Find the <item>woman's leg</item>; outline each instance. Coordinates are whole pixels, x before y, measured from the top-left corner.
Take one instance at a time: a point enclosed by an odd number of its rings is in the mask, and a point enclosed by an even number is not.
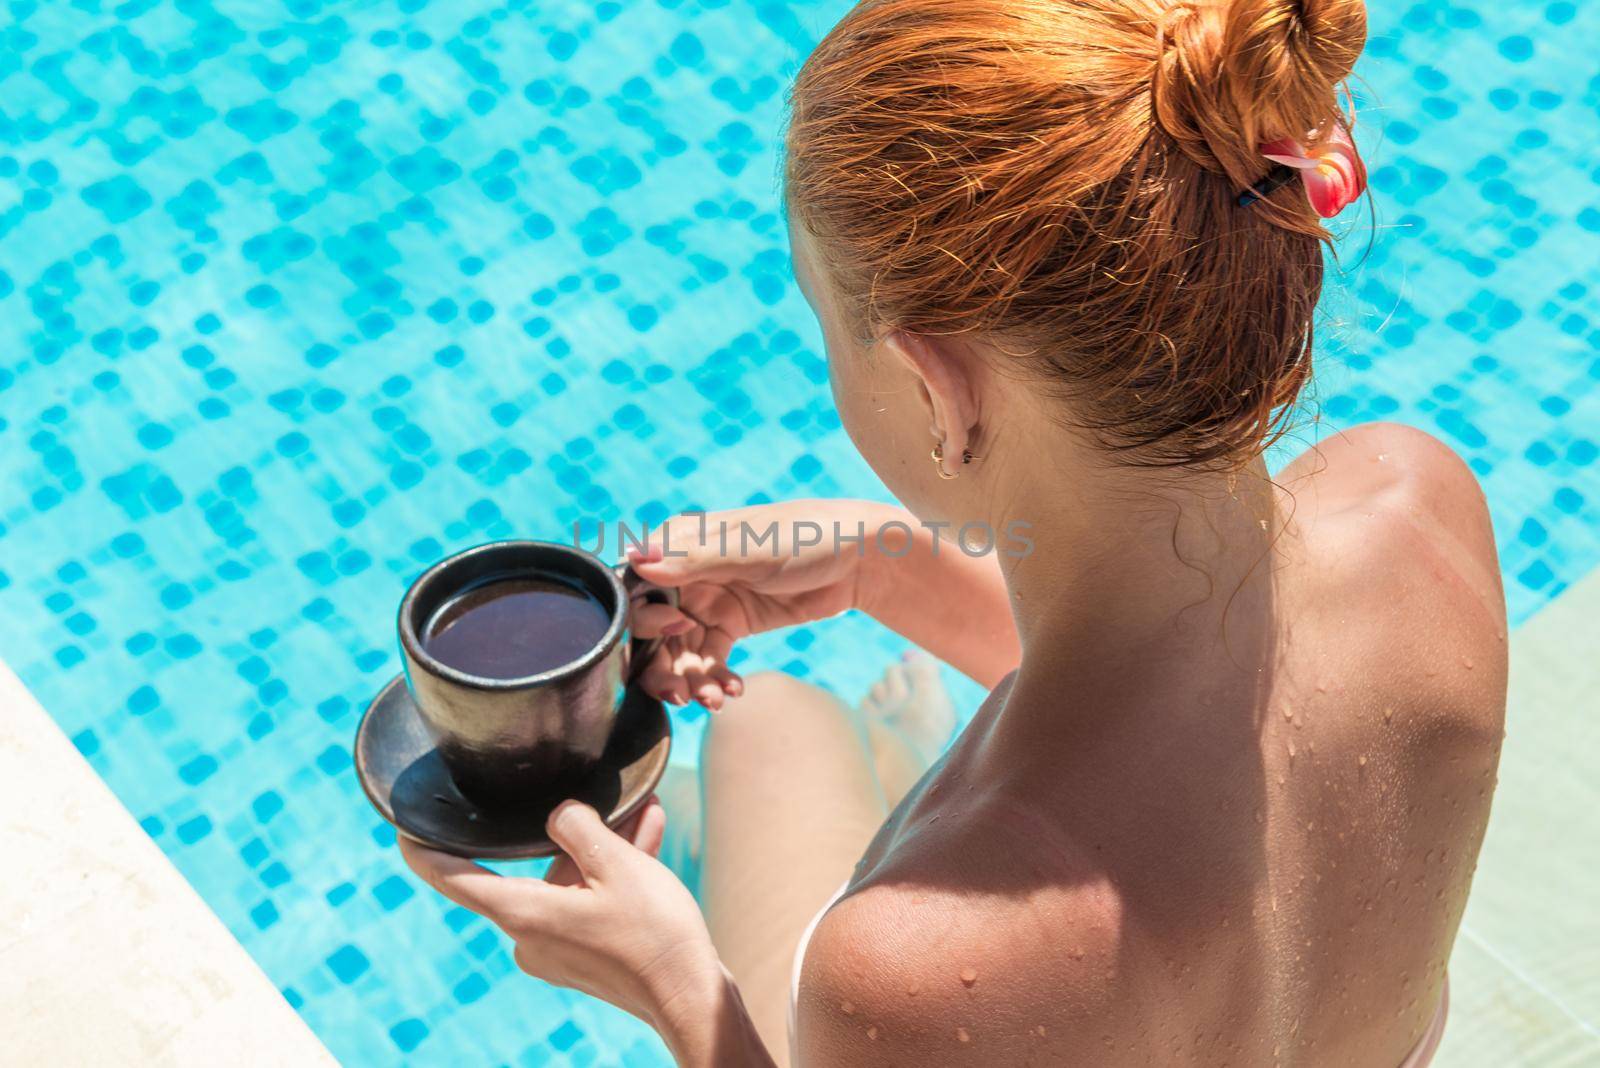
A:
[[[884,722],[868,719],[866,726],[875,774],[885,798],[887,809],[891,811],[931,766],[919,755],[899,731]]]
[[[787,1005],[793,956],[801,933],[817,911],[847,879],[888,812],[859,723],[850,710],[828,693],[783,674],[765,673],[748,677],[744,694],[711,718],[702,753],[704,841],[700,883],[702,904],[718,952],[737,981],[756,1026],[780,1065],[788,1061]]]
[[[941,754],[950,741],[956,722],[955,707],[941,680],[939,662],[924,653],[913,651],[889,668],[861,702],[860,715],[868,733],[876,774],[891,811]]]

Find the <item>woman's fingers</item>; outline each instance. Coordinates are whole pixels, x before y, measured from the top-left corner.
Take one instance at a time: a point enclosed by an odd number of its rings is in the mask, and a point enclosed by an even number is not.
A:
[[[615,868],[620,851],[629,847],[629,843],[605,825],[594,808],[578,801],[570,800],[562,803],[551,814],[546,823],[547,834],[575,864],[585,883],[592,885],[604,881]]]
[[[743,681],[726,665],[736,640],[727,630],[719,626],[701,624],[665,643],[638,678],[645,691],[662,700],[679,705],[694,699],[713,711],[720,709],[727,698],[743,693]]]
[[[402,836],[398,840],[401,853],[408,866],[429,885],[451,901],[480,915],[503,927],[513,917],[526,912],[528,880],[506,879],[472,861],[427,848]]]
[[[713,626],[708,629],[701,645],[701,653],[705,663],[704,670],[718,685],[726,697],[737,697],[743,693],[743,680],[727,666],[736,638],[722,627]]]
[[[688,692],[694,699],[712,711],[720,710],[724,695],[720,682],[712,674],[713,661],[707,657],[697,648],[684,648],[678,649],[672,661],[672,671],[681,678]]]
[[[675,669],[686,678],[691,692],[698,701],[712,711],[720,711],[727,698],[742,694],[743,682],[727,665],[734,641],[731,635],[720,627],[712,626],[699,635],[697,646],[692,652],[679,656],[674,665]]]
[[[687,704],[689,697],[687,685],[673,667],[674,655],[666,646],[658,650],[651,662],[640,675],[638,684],[648,693],[661,700],[677,705]]]
[[[552,885],[566,887],[581,886],[583,882],[581,874],[572,860],[564,854],[557,857],[545,872],[544,881]]]
[[[630,566],[642,577],[660,586],[679,586],[689,582],[717,582],[747,573],[751,564],[750,535],[742,533],[741,523],[729,521],[739,513],[722,513],[715,519],[695,514],[674,517],[650,534],[645,546],[630,546],[626,551]],[[757,549],[765,552],[769,560],[778,559],[775,524],[771,540],[757,534]]]
[[[724,701],[724,692],[719,682],[706,672],[696,669],[690,671],[686,676],[687,683],[694,700],[712,712],[720,711]]]
[[[657,856],[664,838],[665,824],[665,812],[658,798],[652,794],[644,806],[615,829],[617,835],[635,847],[653,857]],[[570,856],[563,854],[555,859],[545,873],[544,881],[559,886],[582,886],[584,881],[580,870]]]
[[[631,629],[635,637],[644,639],[674,636],[688,632],[696,624],[675,605],[664,604],[634,600],[631,616]]]
[[[657,857],[664,839],[666,820],[665,810],[657,796],[651,795],[644,807],[618,832],[638,849],[652,857]]]

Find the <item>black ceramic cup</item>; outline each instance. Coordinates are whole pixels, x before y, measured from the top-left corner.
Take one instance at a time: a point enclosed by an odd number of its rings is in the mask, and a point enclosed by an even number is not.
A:
[[[676,592],[647,585],[623,565],[613,568],[582,549],[556,543],[523,540],[494,542],[471,548],[434,564],[413,583],[401,603],[398,624],[405,675],[421,717],[435,738],[440,755],[462,792],[484,801],[511,802],[547,795],[561,781],[576,781],[600,759],[612,731],[629,680],[647,662],[657,643],[629,640],[630,592],[644,587],[648,599],[674,601]],[[537,578],[577,585],[609,613],[609,624],[600,639],[585,653],[567,664],[516,679],[475,676],[438,660],[425,646],[431,620],[454,599],[490,583],[516,578]]]

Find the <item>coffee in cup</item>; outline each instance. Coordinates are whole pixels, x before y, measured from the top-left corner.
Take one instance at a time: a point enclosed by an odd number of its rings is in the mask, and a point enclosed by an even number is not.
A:
[[[610,567],[582,549],[543,541],[502,541],[471,548],[431,566],[410,587],[399,610],[399,633],[406,678],[421,716],[460,790],[476,799],[503,802],[548,795],[553,783],[575,780],[596,763],[604,751],[628,682],[646,663],[656,644],[629,640],[630,589],[646,585],[627,569]],[[648,586],[652,599],[671,599],[672,592]]]

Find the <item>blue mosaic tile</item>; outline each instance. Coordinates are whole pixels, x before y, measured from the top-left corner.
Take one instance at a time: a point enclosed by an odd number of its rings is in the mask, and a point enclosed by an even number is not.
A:
[[[506,534],[564,537],[580,517],[653,523],[681,508],[882,492],[839,430],[815,327],[789,276],[773,177],[784,85],[803,56],[844,2],[288,0],[278,6],[159,0],[105,6],[12,0],[0,70],[0,446],[0,653],[343,1063],[667,1064],[661,1044],[631,1016],[522,979],[495,930],[411,883],[351,772],[346,748],[360,708],[397,667],[392,612],[408,580],[444,552]],[[1600,34],[1594,5],[1453,2],[1373,6],[1362,132],[1379,198],[1374,241],[1357,232],[1328,293],[1310,438],[1371,418],[1402,419],[1438,434],[1469,459],[1490,495],[1514,620],[1523,619],[1600,560],[1600,276],[1591,253],[1600,225],[1600,172],[1585,168],[1600,88],[1590,57],[1569,46]],[[898,648],[862,619],[751,642],[738,667],[778,667],[859,695]],[[705,716],[694,707],[676,714],[680,755],[691,755]]]

